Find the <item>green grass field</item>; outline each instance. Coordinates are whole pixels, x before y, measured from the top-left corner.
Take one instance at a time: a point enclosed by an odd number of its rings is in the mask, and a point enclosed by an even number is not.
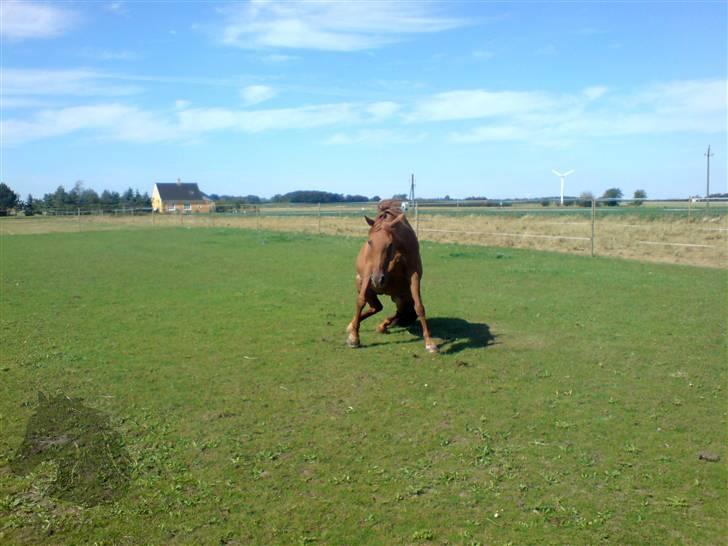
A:
[[[0,543],[9,544],[720,544],[726,537],[726,353],[727,309],[725,271],[546,253],[424,243],[423,296],[434,335],[442,341],[441,355],[427,355],[416,331],[397,330],[387,336],[374,333],[377,317],[362,323],[362,349],[347,349],[344,332],[354,308],[353,264],[360,240],[237,230],[174,228],[0,237],[1,282],[0,441]],[[51,496],[60,465],[49,460],[21,473],[11,469],[38,403],[38,392],[73,397],[108,416],[128,452],[130,481],[112,502],[86,506]],[[721,456],[718,462],[698,459],[702,451]]]

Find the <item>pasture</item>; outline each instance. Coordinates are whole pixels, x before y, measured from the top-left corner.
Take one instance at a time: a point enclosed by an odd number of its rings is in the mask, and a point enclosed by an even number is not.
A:
[[[221,227],[94,231],[0,236],[0,347],[0,542],[11,544],[559,544],[719,544],[726,534],[726,333],[728,325],[725,270],[533,251],[423,242],[423,299],[440,355],[426,354],[417,330],[396,329],[386,336],[373,331],[382,314],[362,323],[360,350],[345,347],[345,329],[354,309],[353,262],[366,230],[361,221],[361,236],[353,238],[232,229]],[[130,473],[127,489],[111,502],[83,506],[50,495],[59,465],[49,460],[22,474],[10,469],[39,403],[37,392],[73,397],[108,416],[128,453]],[[718,462],[698,458],[705,452],[722,457]]]
[[[646,206],[598,207],[592,224],[590,208],[577,207],[544,207],[537,205],[512,207],[436,206],[423,205],[418,214],[409,213],[410,220],[417,229],[421,240],[445,243],[454,243],[554,251],[582,255],[598,255],[667,263],[725,268],[728,263],[728,209],[722,204],[714,203],[711,208],[696,208],[688,203],[673,203],[662,207]],[[0,234],[20,234],[176,227],[233,227],[248,229],[350,236],[359,236],[362,228],[362,214],[376,215],[376,206],[370,202],[355,205],[341,204],[322,205],[270,204],[236,213],[194,214],[186,215],[150,214],[150,210],[143,211],[121,210],[100,215],[99,211],[87,210],[79,216],[43,216],[7,218],[0,220]]]

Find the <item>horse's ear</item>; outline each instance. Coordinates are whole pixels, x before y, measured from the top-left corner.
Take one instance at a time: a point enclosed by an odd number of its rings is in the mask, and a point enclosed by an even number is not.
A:
[[[365,215],[364,217],[366,221],[369,226],[373,226],[375,222],[374,220]]]
[[[38,391],[38,403],[41,404],[47,402],[47,398],[45,394],[41,391]]]

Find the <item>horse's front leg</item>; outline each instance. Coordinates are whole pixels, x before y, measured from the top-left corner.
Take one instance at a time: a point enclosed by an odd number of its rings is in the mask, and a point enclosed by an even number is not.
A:
[[[361,321],[382,310],[383,306],[374,292],[370,291],[368,283],[369,276],[367,275],[362,278],[367,280],[360,280],[354,316],[347,328],[348,335],[347,342],[350,347],[354,348],[360,346],[359,335],[359,328]],[[362,314],[362,309],[367,302],[371,306],[366,312]]]
[[[412,297],[414,301],[414,306],[417,317],[421,323],[426,350],[431,353],[435,353],[438,352],[438,346],[432,341],[430,331],[426,321],[425,310],[421,300],[420,287],[420,277],[419,273],[415,272],[411,275],[410,282],[410,286]]]

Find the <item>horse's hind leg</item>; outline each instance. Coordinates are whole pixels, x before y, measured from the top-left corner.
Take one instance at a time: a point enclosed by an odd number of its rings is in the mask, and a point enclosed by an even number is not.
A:
[[[379,333],[384,333],[384,334],[388,333],[388,328],[394,326],[398,323],[399,315],[398,313],[394,313],[396,314],[387,318],[381,323],[376,328]]]
[[[430,331],[426,319],[424,306],[422,303],[420,291],[420,275],[418,272],[414,272],[411,277],[410,282],[411,295],[414,302],[414,308],[417,318],[420,322],[422,327],[422,331],[425,343],[425,347],[428,352],[434,353],[438,352],[438,347],[432,340]]]
[[[413,321],[410,319],[408,323],[409,315],[414,313],[413,303],[411,299],[399,297],[393,297],[397,310],[395,314],[389,317],[377,326],[377,331],[381,333],[388,333],[388,328],[401,324],[406,326]]]

